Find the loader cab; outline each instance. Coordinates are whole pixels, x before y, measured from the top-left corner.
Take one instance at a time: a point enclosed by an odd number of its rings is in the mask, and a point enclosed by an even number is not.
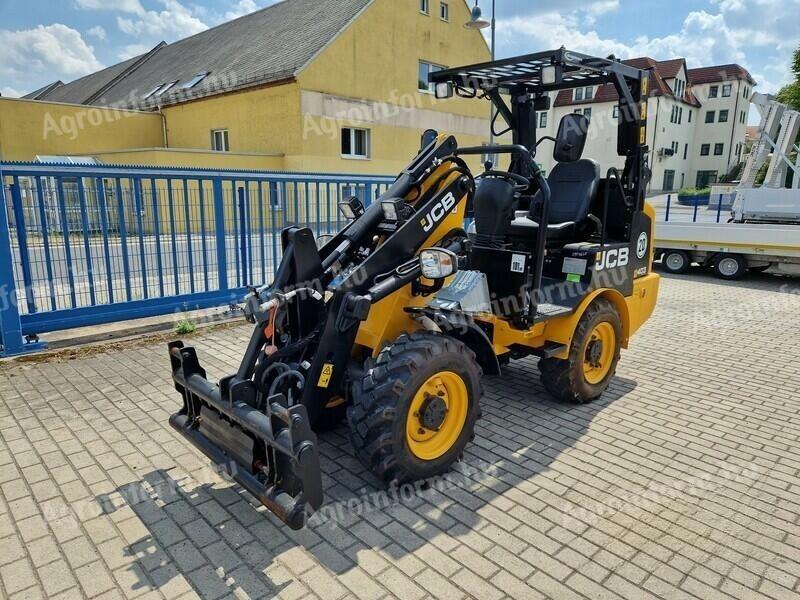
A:
[[[491,295],[496,298],[512,298],[506,307],[495,305],[493,311],[523,330],[537,322],[572,311],[591,290],[600,287],[596,275],[610,264],[625,269],[624,275],[632,281],[645,265],[644,253],[635,252],[636,260],[628,260],[637,241],[649,248],[649,236],[639,237],[650,226],[643,214],[649,171],[647,164],[646,127],[649,72],[626,65],[615,58],[601,59],[567,51],[563,49],[431,73],[430,79],[439,97],[456,96],[490,99],[496,111],[491,125],[496,136],[511,134],[512,145],[483,146],[479,151],[500,156],[497,165],[487,163],[485,172],[477,176],[468,233],[471,240],[470,267],[486,274]],[[602,169],[601,162],[609,162],[609,156],[585,156],[586,144],[592,125],[585,115],[573,112],[562,117],[555,137],[537,135],[537,112],[551,109],[552,93],[591,85],[604,86],[619,97],[617,153],[625,167]],[[552,151],[553,166],[545,179],[534,159]],[[568,298],[557,291],[548,294],[546,289],[559,289],[565,282],[574,286]],[[473,148],[460,148],[458,154],[478,154]],[[496,130],[501,118],[509,126],[503,131]],[[625,283],[619,291],[625,295],[630,291]],[[619,252],[626,260],[613,259]],[[613,260],[605,262],[609,251]]]

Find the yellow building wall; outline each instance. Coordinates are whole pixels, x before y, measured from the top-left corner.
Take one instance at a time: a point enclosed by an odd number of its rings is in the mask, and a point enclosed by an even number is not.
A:
[[[299,87],[294,81],[285,84],[216,96],[163,109],[166,118],[168,143],[171,148],[211,149],[211,131],[217,129],[228,129],[230,152],[237,153],[297,154],[301,151],[300,138],[300,98]]]
[[[124,148],[163,147],[163,135],[162,120],[159,114],[8,98],[0,98],[0,158],[9,161],[31,161],[38,155],[83,155]]]
[[[313,61],[297,75],[298,84],[304,90],[335,96],[362,99],[370,103],[386,104],[404,113],[415,111],[431,111],[443,113],[441,124],[447,123],[447,114],[485,120],[484,134],[472,135],[438,126],[441,131],[455,135],[461,146],[478,145],[488,142],[488,123],[489,105],[487,101],[459,99],[438,100],[431,94],[418,90],[419,60],[447,67],[490,61],[490,52],[481,34],[463,27],[470,17],[468,7],[462,1],[449,1],[450,17],[447,23],[439,18],[439,2],[430,2],[430,15],[421,14],[418,0],[376,0]],[[399,127],[386,123],[387,119],[372,119],[368,109],[349,111],[343,118],[304,114],[302,152],[297,157],[287,153],[286,164],[288,170],[313,170],[373,174],[394,174],[407,165],[418,151],[424,127]],[[369,128],[371,132],[371,154],[368,160],[341,158],[341,126]],[[477,157],[468,161],[476,169],[481,159]]]
[[[92,154],[102,162],[108,164],[151,166],[162,166],[196,168],[271,171],[284,169],[284,157],[280,154],[233,153],[215,152],[208,150],[200,150],[173,148],[148,148],[144,149],[122,150]]]

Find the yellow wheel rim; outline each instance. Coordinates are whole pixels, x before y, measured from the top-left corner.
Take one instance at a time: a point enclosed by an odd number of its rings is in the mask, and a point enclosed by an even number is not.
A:
[[[586,381],[592,385],[602,382],[608,374],[613,363],[616,347],[616,331],[610,322],[602,322],[597,325],[591,333],[585,344],[583,353],[584,359],[583,370]]]
[[[443,371],[429,378],[417,391],[412,401],[406,421],[406,441],[409,449],[413,455],[422,460],[433,460],[445,454],[458,440],[466,421],[469,399],[466,385],[461,377],[453,372]]]

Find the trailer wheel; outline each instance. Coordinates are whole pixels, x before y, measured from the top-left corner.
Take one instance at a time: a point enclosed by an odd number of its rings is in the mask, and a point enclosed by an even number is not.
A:
[[[747,271],[747,265],[746,261],[742,256],[735,254],[723,254],[716,257],[713,265],[714,273],[720,278],[726,280],[736,280],[741,278]]]
[[[618,312],[612,303],[604,299],[598,299],[589,306],[577,325],[570,348],[568,359],[544,358],[539,361],[541,380],[546,390],[557,399],[567,402],[584,404],[598,398],[608,387],[616,371],[616,367],[620,357],[622,329],[621,321]]]
[[[384,348],[375,360],[368,359],[363,377],[353,385],[353,405],[347,410],[351,441],[356,454],[364,465],[385,483],[401,483],[428,478],[445,473],[461,456],[466,445],[474,436],[475,421],[480,417],[479,404],[482,372],[472,351],[460,341],[440,334],[419,332],[402,335],[391,345]]]
[[[673,274],[683,274],[687,272],[691,264],[691,261],[688,253],[682,250],[666,250],[663,255],[661,264],[666,271]]]

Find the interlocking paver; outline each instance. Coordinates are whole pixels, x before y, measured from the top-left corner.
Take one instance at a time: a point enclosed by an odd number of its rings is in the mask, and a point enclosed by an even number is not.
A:
[[[657,312],[623,355],[616,378],[605,398],[586,406],[567,406],[551,401],[540,388],[534,358],[510,364],[501,378],[487,378],[477,437],[446,489],[431,488],[382,510],[363,502],[381,488],[351,455],[344,428],[322,436],[321,452],[328,501],[342,508],[333,519],[294,533],[206,467],[209,463],[166,425],[169,412],[178,406],[162,344],[143,342],[77,359],[0,364],[0,598],[195,598],[199,597],[364,598],[592,598],[609,597],[797,598],[800,574],[800,369],[794,357],[800,323],[800,280],[762,276],[727,284],[697,274],[684,278],[664,278]],[[219,375],[234,371],[249,334],[248,326],[201,334],[194,341],[210,374]]]

